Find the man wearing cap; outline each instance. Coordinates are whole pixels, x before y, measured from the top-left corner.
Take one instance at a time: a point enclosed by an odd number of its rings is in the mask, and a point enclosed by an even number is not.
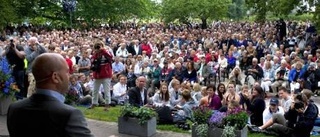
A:
[[[151,88],[153,92],[155,89],[155,85],[158,89],[160,85],[161,70],[161,66],[160,68],[158,59],[155,58],[153,61],[154,61],[153,64],[154,65],[150,67],[149,78],[151,79],[148,79],[148,85],[152,84],[151,85]]]
[[[271,98],[270,100],[269,107],[266,108],[263,113],[263,123],[265,124],[268,120],[272,118],[272,115],[276,113],[283,115],[284,115],[284,110],[280,105],[279,107],[279,102],[278,98]]]

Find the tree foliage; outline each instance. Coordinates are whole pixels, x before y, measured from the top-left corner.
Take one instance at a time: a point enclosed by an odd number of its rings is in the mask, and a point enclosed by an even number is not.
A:
[[[17,19],[17,16],[14,9],[12,4],[11,4],[9,0],[0,0],[0,27],[1,30],[3,26],[5,26],[10,23]]]
[[[205,24],[208,18],[209,19],[221,19],[227,16],[228,7],[231,3],[231,0],[200,0],[202,1],[196,0],[163,0],[163,5],[162,14],[165,22],[171,22],[176,20],[177,19],[182,22],[184,23],[188,22],[189,17],[190,18],[197,18],[201,19],[203,24]]]
[[[44,22],[48,21],[69,22],[71,16],[73,23],[79,19],[89,22],[99,20],[103,20],[111,22],[118,22],[132,18],[136,17],[144,19],[145,18],[151,18],[156,15],[159,11],[158,5],[153,1],[149,0],[77,0],[77,5],[75,11],[71,13],[63,10],[62,4],[62,0],[0,0],[1,4],[0,5],[1,17],[0,25],[3,26],[8,22],[22,22],[26,19],[31,20],[40,20]]]
[[[243,18],[246,14],[246,7],[244,1],[245,0],[232,0],[232,3],[229,5],[228,10],[228,17],[231,19],[239,20]]]

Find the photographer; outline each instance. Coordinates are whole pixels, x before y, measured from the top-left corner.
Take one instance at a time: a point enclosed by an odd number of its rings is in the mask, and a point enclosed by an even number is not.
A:
[[[113,56],[112,55],[109,51],[104,48],[104,43],[101,41],[94,43],[94,52],[92,58],[92,64],[91,69],[93,72],[94,84],[94,88],[92,96],[93,96],[92,100],[92,104],[90,107],[91,109],[97,106],[98,106],[98,94],[101,84],[102,84],[104,91],[104,98],[106,102],[105,109],[106,112],[111,102],[110,90],[111,86],[112,70],[112,60]]]
[[[28,66],[26,72],[26,73],[28,76],[28,81],[29,83],[27,95],[28,97],[32,95],[35,91],[35,82],[34,77],[31,71],[32,64],[35,58],[39,56],[41,54],[46,52],[45,48],[39,44],[38,40],[39,39],[35,37],[31,37],[28,42],[29,43],[28,47],[26,47],[24,51],[26,55],[27,63],[28,61]]]
[[[10,38],[10,43],[6,46],[2,56],[6,56],[6,59],[7,57],[9,63],[13,70],[12,69],[12,74],[16,82],[18,87],[20,90],[21,91],[16,94],[16,99],[24,99],[22,98],[26,97],[26,92],[24,86],[24,72],[25,74],[24,65],[25,53],[23,47],[19,45],[16,45],[13,39],[14,38]]]
[[[270,120],[266,122],[263,126],[254,128],[253,130],[256,131],[260,132],[264,132],[263,130],[267,129],[268,131],[272,131],[276,133],[280,136],[304,137],[305,137],[309,136],[318,115],[318,110],[317,106],[313,103],[310,103],[307,98],[306,95],[302,94],[299,94],[295,95],[294,100],[289,110],[284,115],[278,114],[274,114]]]

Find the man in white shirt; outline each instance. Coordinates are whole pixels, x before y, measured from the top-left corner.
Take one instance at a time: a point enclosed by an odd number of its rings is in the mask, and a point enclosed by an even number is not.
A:
[[[263,113],[263,122],[264,124],[271,119],[273,114],[277,113],[283,115],[284,115],[284,111],[282,107],[280,106],[279,105],[279,100],[276,98],[271,98],[270,100],[269,107],[266,108]]]
[[[279,90],[278,94],[280,99],[282,99],[280,104],[283,108],[285,113],[286,112],[290,109],[290,108],[292,101],[291,97],[292,98],[290,93],[289,90],[288,90],[284,87],[280,87]]]
[[[127,84],[126,86],[127,81],[127,77],[123,75],[120,75],[119,78],[119,82],[114,85],[113,88],[113,94],[112,101],[114,101],[118,104],[121,104],[122,105],[127,102],[128,97],[127,94]]]
[[[129,52],[128,52],[126,48],[126,44],[125,43],[121,43],[120,45],[120,49],[119,47],[118,50],[116,52],[116,56],[118,57],[127,58]]]

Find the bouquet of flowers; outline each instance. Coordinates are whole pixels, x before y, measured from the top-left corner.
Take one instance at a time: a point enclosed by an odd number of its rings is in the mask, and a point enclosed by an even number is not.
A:
[[[76,104],[79,98],[79,97],[78,93],[76,89],[72,87],[70,87],[68,92],[65,97],[65,103],[71,105],[72,105]]]
[[[209,121],[209,123],[210,125],[215,127],[224,128],[228,125],[229,126],[235,127],[236,130],[240,130],[246,126],[247,122],[249,117],[247,112],[242,110],[239,106],[238,108],[234,108],[233,110],[229,110],[227,113],[223,112],[218,112],[220,111],[214,112]]]
[[[0,98],[7,97],[14,97],[15,93],[19,92],[20,91],[14,80],[13,76],[11,74],[11,68],[6,58],[0,58]]]
[[[211,126],[216,127],[223,128],[224,124],[224,121],[223,121],[226,116],[227,116],[226,113],[217,111],[215,112],[214,112],[209,120],[210,127]]]

